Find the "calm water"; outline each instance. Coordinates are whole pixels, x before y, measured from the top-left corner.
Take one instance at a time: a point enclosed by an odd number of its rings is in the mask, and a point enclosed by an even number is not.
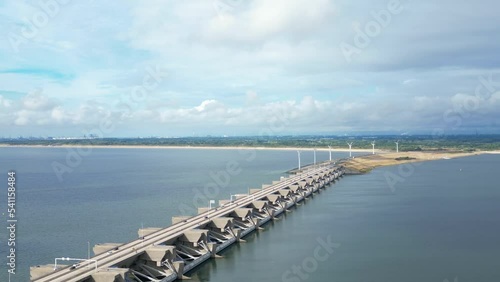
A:
[[[235,245],[224,253],[225,258],[209,261],[192,274],[194,281],[354,281],[452,281],[456,277],[461,281],[500,281],[500,190],[497,186],[500,156],[487,155],[460,159],[422,163],[391,190],[386,180],[387,173],[398,173],[398,167],[378,169],[367,175],[346,177],[280,220],[266,226],[264,231],[249,236],[246,244]],[[6,174],[9,169],[17,170],[18,206],[18,272],[11,281],[29,281],[29,265],[53,263],[55,256],[87,257],[87,245],[106,242],[124,242],[137,238],[137,229],[141,227],[162,227],[170,224],[172,216],[194,212],[194,207],[208,205],[208,199],[224,199],[235,193],[241,193],[277,179],[286,171],[296,166],[296,153],[292,151],[258,151],[218,150],[121,149],[95,149],[70,173],[63,174],[63,181],[59,181],[51,166],[54,161],[66,164],[67,150],[62,148],[0,148],[0,181],[7,183]],[[320,261],[313,254],[328,238],[336,244],[333,252]],[[6,230],[1,231],[1,257],[6,261]],[[314,161],[312,152],[302,152],[302,162],[307,163]],[[237,173],[226,178],[228,164],[237,166]],[[7,281],[5,263],[1,264],[0,281]],[[294,266],[306,267],[299,276],[293,274]],[[318,161],[328,159],[328,152],[318,152]],[[2,214],[5,209],[6,195],[1,202]],[[346,153],[335,153],[335,157],[345,157]]]

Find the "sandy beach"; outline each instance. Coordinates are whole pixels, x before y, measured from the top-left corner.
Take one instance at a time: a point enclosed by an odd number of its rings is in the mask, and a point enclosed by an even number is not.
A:
[[[500,151],[482,151],[482,153],[489,154],[500,154]]]
[[[353,173],[366,173],[377,167],[397,165],[407,163],[428,161],[442,159],[448,159],[473,156],[487,153],[490,154],[500,154],[500,151],[480,151],[468,153],[466,152],[449,152],[445,151],[433,152],[424,152],[398,152],[383,153],[372,155],[367,155],[354,158],[349,160],[344,163],[344,166]]]

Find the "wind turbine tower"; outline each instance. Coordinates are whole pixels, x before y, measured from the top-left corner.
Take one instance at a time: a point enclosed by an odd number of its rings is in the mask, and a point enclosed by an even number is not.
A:
[[[395,142],[396,146],[396,149],[398,153],[399,151],[399,140]]]
[[[349,143],[348,141],[347,143],[349,147],[349,156],[351,159],[352,155],[352,146],[353,142]]]
[[[329,150],[329,159],[331,163],[332,160],[332,155],[331,146],[328,146]]]
[[[372,147],[372,151],[373,149],[372,154],[375,154],[375,141],[372,141],[371,143]]]
[[[297,151],[298,155],[298,168],[300,171],[301,167],[300,152],[301,151]]]

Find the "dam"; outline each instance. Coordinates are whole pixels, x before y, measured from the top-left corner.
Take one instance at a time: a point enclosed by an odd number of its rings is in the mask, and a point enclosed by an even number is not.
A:
[[[189,217],[180,216],[172,218],[172,225],[164,228],[143,228],[138,230],[138,239],[124,244],[116,243],[96,244],[93,249],[95,256],[88,259],[59,258],[52,264],[32,266],[30,272],[32,281],[70,281],[93,282],[116,281],[150,281],[165,282],[188,278],[187,273],[209,259],[216,258],[221,251],[233,244],[244,241],[245,236],[262,228],[265,223],[275,219],[295,205],[319,192],[344,174],[344,168],[329,161],[318,165],[309,166],[287,177],[283,177],[269,185],[263,185],[261,189],[250,189],[249,194],[234,195],[236,199],[220,200],[216,208],[199,208],[197,216]]]

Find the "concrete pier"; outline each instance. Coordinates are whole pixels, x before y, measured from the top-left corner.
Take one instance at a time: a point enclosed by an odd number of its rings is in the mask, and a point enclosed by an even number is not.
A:
[[[58,266],[56,270],[53,265],[34,266],[30,268],[32,282],[64,282],[68,281],[83,282],[130,281],[148,281],[165,282],[189,278],[185,275],[197,266],[209,259],[218,257],[218,253],[235,243],[243,241],[244,237],[254,231],[261,229],[264,224],[274,219],[294,206],[299,205],[305,198],[310,197],[343,175],[345,169],[330,162],[315,166],[310,166],[296,174],[274,182],[270,185],[263,185],[261,189],[249,189],[249,195],[244,194],[236,195],[235,199],[219,200],[219,206],[211,209],[200,207],[198,215],[191,217],[173,217],[171,226],[164,228],[145,228],[138,230],[139,239],[124,244],[114,243],[97,244],[93,249],[95,256],[89,260],[66,266]]]

